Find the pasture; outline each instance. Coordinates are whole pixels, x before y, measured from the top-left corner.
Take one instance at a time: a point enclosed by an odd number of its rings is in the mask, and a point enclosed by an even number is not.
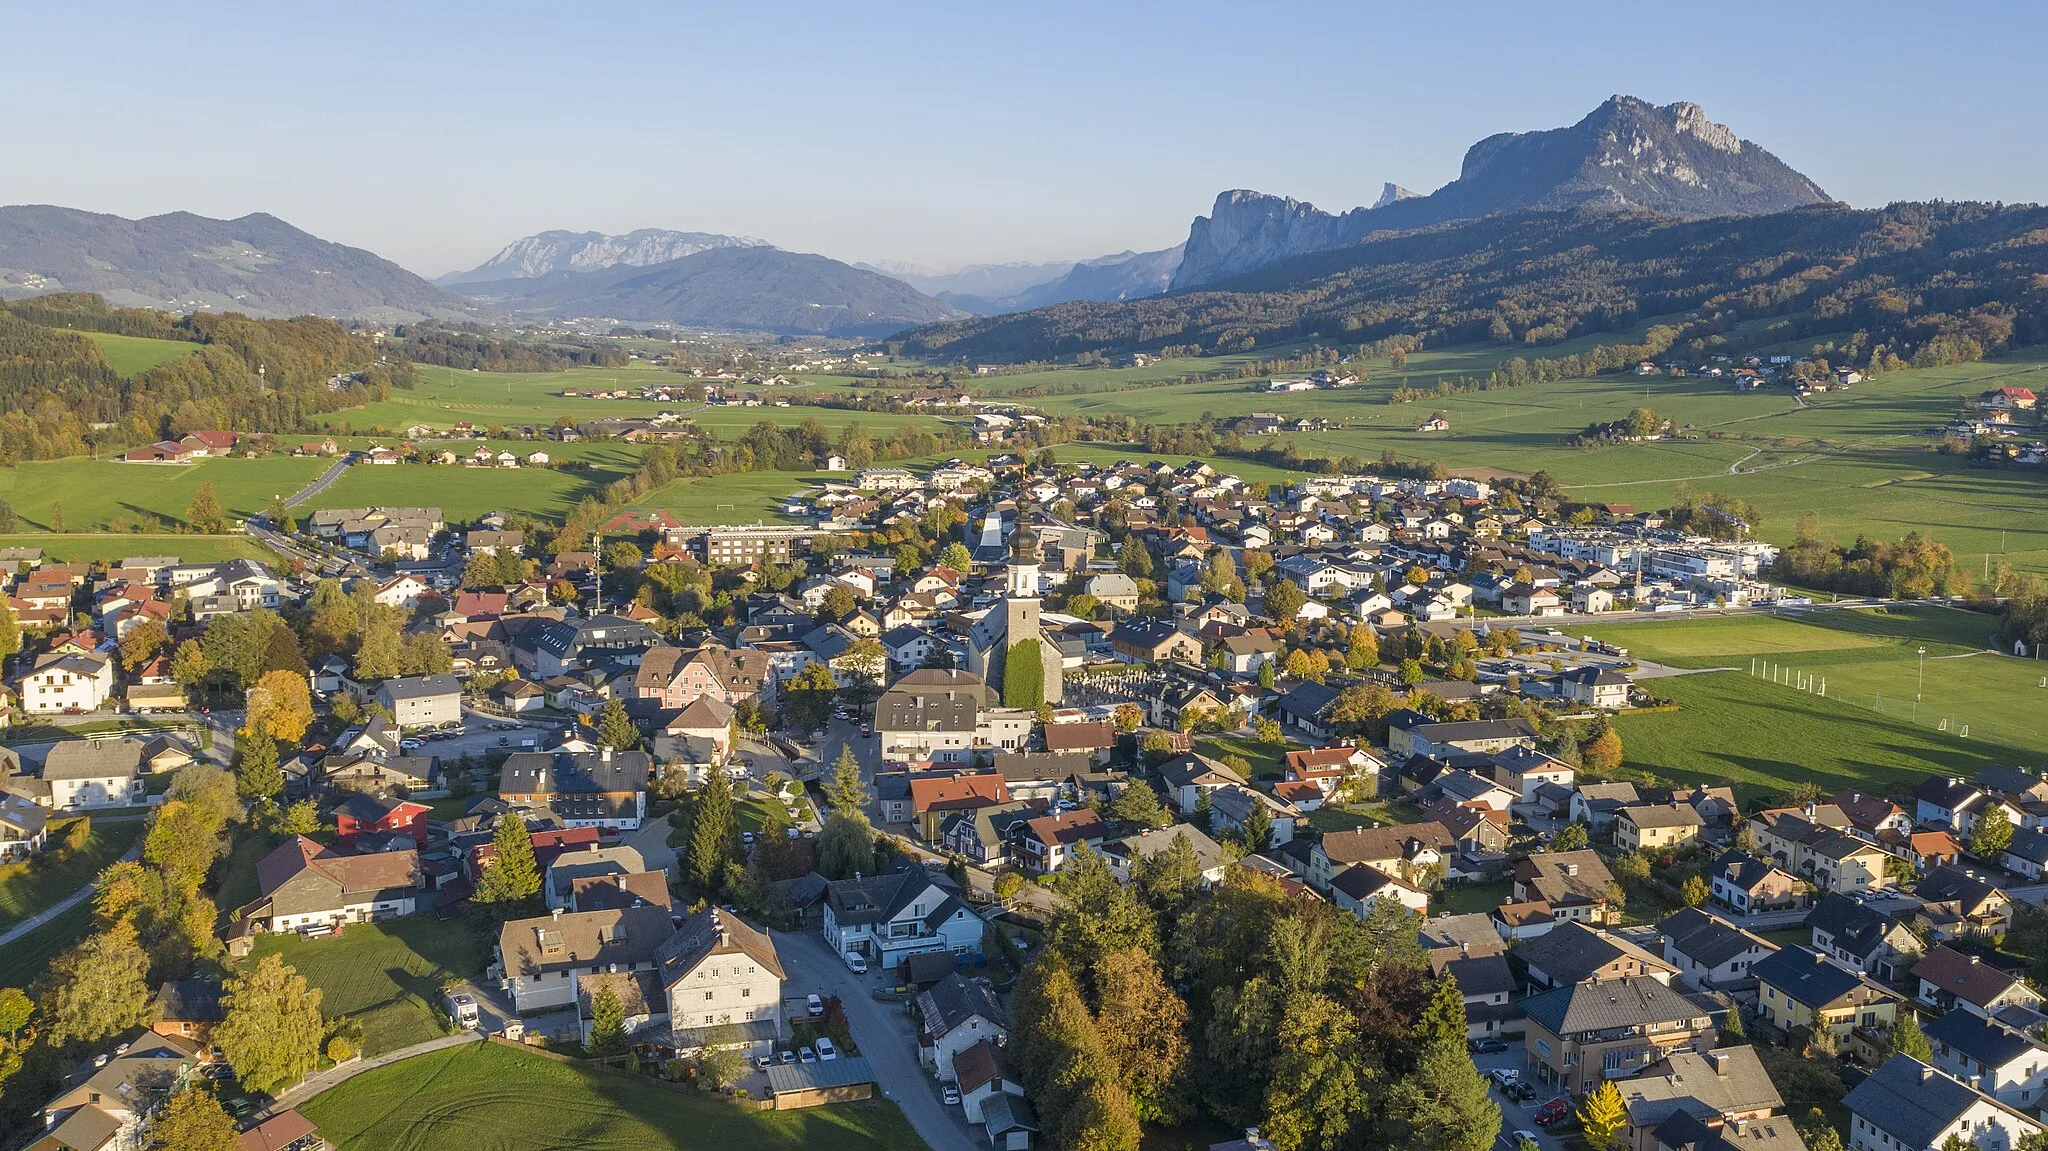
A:
[[[1648,690],[1678,702],[1679,711],[1623,715],[1616,722],[1629,764],[1681,782],[1731,781],[1753,794],[1780,792],[1809,779],[1831,792],[1847,786],[1885,792],[1939,769],[1970,775],[1992,764],[2034,767],[2048,754],[2048,666],[1984,650],[1991,620],[1984,615],[1932,606],[1902,609],[1818,611],[1792,616],[1745,616],[1588,626],[1582,630],[1642,658],[1678,667],[1727,669],[1642,681]],[[1921,687],[1919,650],[1926,647],[1926,678]]]
[[[220,562],[241,557],[275,563],[275,555],[249,537],[238,535],[197,535],[114,533],[20,533],[0,536],[0,548],[32,547],[43,549],[47,557],[62,562],[111,561],[130,556],[174,556],[186,562]]]
[[[708,1093],[672,1090],[636,1076],[595,1070],[488,1042],[436,1051],[358,1075],[302,1105],[301,1110],[338,1151],[686,1151],[713,1146],[728,1151],[793,1151],[800,1148],[832,1148],[836,1151],[914,1151],[925,1147],[894,1104],[881,1099],[793,1110],[746,1111]]]
[[[311,481],[327,464],[319,459],[281,455],[271,457],[204,459],[188,465],[125,464],[116,460],[80,458],[29,462],[0,470],[0,498],[11,503],[21,528],[46,531],[89,531],[107,527],[181,525],[199,484],[211,482],[224,512],[232,519],[260,513],[276,494],[291,494]]]
[[[158,339],[88,331],[77,332],[99,346],[109,367],[124,379],[143,371],[196,351],[201,345],[185,341]]]
[[[363,1025],[365,1055],[375,1055],[437,1037],[444,1033],[437,1013],[444,979],[480,976],[487,960],[485,941],[462,920],[438,921],[429,914],[374,924],[350,924],[339,935],[311,940],[294,934],[261,936],[246,963],[252,964],[266,954],[279,954],[323,994],[322,1010],[330,1016],[350,1015]]]
[[[86,938],[91,933],[93,916],[90,900],[76,905],[0,949],[0,987],[17,987],[28,991],[41,978],[54,959]]]

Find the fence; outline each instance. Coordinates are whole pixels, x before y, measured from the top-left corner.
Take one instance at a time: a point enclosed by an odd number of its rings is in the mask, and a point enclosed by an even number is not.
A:
[[[1850,692],[1837,686],[1831,689],[1826,674],[1772,662],[1762,657],[1752,657],[1748,674],[1795,690],[1859,708],[1965,739],[1977,739],[1995,742],[2001,738],[1998,719],[1986,714],[1973,714],[1918,698],[1874,692]],[[2048,689],[2048,678],[2044,678],[2041,686]]]

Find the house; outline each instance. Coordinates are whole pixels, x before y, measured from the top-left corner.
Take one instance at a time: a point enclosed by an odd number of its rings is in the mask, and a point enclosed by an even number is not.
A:
[[[1704,819],[1691,807],[1673,802],[1667,805],[1635,806],[1622,807],[1616,814],[1614,826],[1614,841],[1617,849],[1625,851],[1656,851],[1690,844],[1698,839],[1704,826]]]
[[[654,956],[673,1047],[686,1052],[706,1047],[719,1027],[736,1030],[742,1052],[750,1057],[769,1054],[775,1043],[790,1035],[783,1009],[785,970],[772,937],[728,910],[712,907],[691,916],[657,946]]]
[[[1709,871],[1711,899],[1743,915],[1796,905],[1806,888],[1804,883],[1772,864],[1740,851],[1729,851],[1718,857]]]
[[[1202,885],[1211,886],[1222,881],[1230,865],[1231,857],[1213,838],[1190,824],[1175,824],[1165,828],[1147,831],[1104,842],[1099,850],[1111,872],[1119,881],[1128,883],[1132,877],[1133,869],[1141,860],[1150,860],[1169,849],[1176,840],[1186,840],[1195,858],[1198,880]]]
[[[1024,1098],[1026,1090],[1008,1061],[1006,1046],[983,1039],[957,1053],[953,1059],[953,1079],[959,1090],[964,1116],[972,1123],[984,1123],[984,1104],[994,1096],[1003,1095],[1014,1101]]]
[[[223,985],[217,978],[194,978],[167,982],[161,985],[152,1001],[152,1031],[160,1035],[189,1039],[204,1047],[210,1046],[213,1029],[224,1020]]]
[[[1615,1081],[1626,1109],[1629,1151],[1789,1151],[1803,1151],[1803,1145],[1789,1119],[1779,1113],[1785,1104],[1753,1046],[1741,1045],[1703,1052],[1676,1050],[1634,1077]]]
[[[917,996],[914,1006],[919,1025],[919,1055],[921,1064],[935,1069],[942,1082],[951,1081],[956,1072],[956,1057],[970,1047],[987,1041],[1005,1045],[1009,1036],[1007,1014],[986,979],[972,979],[955,972]]]
[[[344,855],[302,836],[294,836],[257,862],[258,898],[237,911],[236,918],[246,930],[278,932],[372,921],[409,915],[415,911],[422,882],[417,851],[409,848],[364,855]]]
[[[115,684],[114,660],[110,656],[51,652],[37,657],[34,669],[17,680],[17,691],[23,710],[31,714],[86,713],[98,710],[111,698]]]
[[[2030,1035],[1968,1011],[1952,1011],[1922,1026],[1937,1069],[2014,1109],[2029,1112],[2037,1111],[2048,1087],[2048,1047]]]
[[[1597,924],[1608,918],[1608,891],[1614,883],[1613,876],[1597,852],[1589,849],[1540,853],[1517,860],[1513,870],[1512,899],[1518,903],[1541,902],[1549,906],[1555,916]]]
[[[578,974],[625,973],[656,970],[662,946],[676,933],[667,908],[649,905],[578,912],[554,909],[549,915],[508,921],[501,926],[495,946],[504,989],[510,993],[515,1011],[524,1014],[545,1008],[573,1006],[578,1002]]]
[[[1284,782],[1311,782],[1326,800],[1347,797],[1370,799],[1377,795],[1379,775],[1386,765],[1362,748],[1343,746],[1291,751],[1285,753],[1283,775]]]
[[[1937,1151],[1953,1139],[1985,1151],[2016,1151],[2022,1137],[2045,1130],[2038,1121],[1908,1055],[1898,1054],[1887,1060],[1846,1095],[1841,1102],[1851,1116],[1848,1151]]]
[[[1233,769],[1205,756],[1190,754],[1176,757],[1158,765],[1154,770],[1165,789],[1168,802],[1183,816],[1193,816],[1205,798],[1223,787],[1244,787],[1248,782]]]
[[[643,855],[631,846],[620,845],[611,847],[593,846],[583,850],[562,852],[543,868],[542,894],[547,908],[570,907],[574,901],[577,884],[585,880],[604,879],[616,880],[648,873]],[[659,899],[646,902],[668,902],[665,889]]]
[[[147,791],[143,776],[143,742],[127,738],[90,738],[60,742],[51,746],[40,777],[49,790],[49,807],[59,812],[139,805],[147,802]]]
[[[908,782],[909,815],[918,827],[920,837],[929,842],[937,840],[946,818],[953,812],[1008,803],[1011,799],[1006,779],[1000,774],[991,772],[970,774],[930,772],[913,775]]]
[[[1962,937],[2004,935],[2011,922],[2014,904],[2007,892],[1968,869],[1951,865],[1937,867],[1927,873],[1915,887],[1914,894],[1921,902],[1915,916],[1933,939],[1940,940]]]
[[[1279,720],[1283,727],[1291,727],[1313,740],[1325,740],[1334,737],[1335,726],[1331,717],[1339,696],[1336,690],[1324,684],[1312,682],[1297,684],[1282,696],[1277,705]]]
[[[24,797],[10,793],[0,792],[0,864],[25,860],[42,852],[46,844],[48,831],[47,823],[48,809]]]
[[[1894,1024],[1902,997],[1853,970],[1834,963],[1810,949],[1793,946],[1775,952],[1751,964],[1751,974],[1758,983],[1757,1010],[1759,1018],[1786,1033],[1827,1031],[1837,1043],[1845,1042],[1853,1029],[1861,1028],[1882,1034]]]
[[[1854,896],[1830,893],[1810,910],[1803,923],[1809,929],[1811,946],[1815,951],[1889,986],[1902,982],[1912,964],[1925,951],[1922,943],[1904,924]]]
[[[1220,834],[1242,838],[1248,834],[1253,824],[1255,811],[1264,810],[1269,826],[1263,843],[1246,845],[1253,850],[1260,851],[1288,843],[1294,838],[1296,823],[1301,814],[1299,809],[1260,790],[1247,786],[1225,786],[1209,794],[1212,827]]]
[[[194,1082],[204,1061],[201,1046],[189,1040],[146,1032],[111,1055],[99,1055],[68,1078],[64,1090],[41,1109],[43,1136],[27,1146],[33,1151],[130,1151],[148,1145],[145,1130],[148,1120],[169,1097]]]
[[[1022,849],[1020,861],[1025,870],[1038,875],[1047,875],[1059,871],[1076,851],[1099,849],[1108,833],[1108,825],[1094,809],[1083,808],[1072,812],[1057,812],[1025,821],[1018,833],[1018,841]]]
[[[941,886],[920,868],[876,876],[833,881],[827,887],[820,932],[837,954],[859,953],[878,966],[891,966],[908,955],[941,950],[957,955],[979,952],[984,925],[950,888]]]
[[[2042,1003],[2042,997],[2018,978],[1983,961],[1977,956],[1963,954],[1943,944],[1930,949],[1912,969],[1911,975],[1917,982],[1916,1000],[1922,1004],[1945,1012],[1958,1008],[1989,1018],[2008,1006],[2036,1008]]]
[[[1389,715],[1388,748],[1397,761],[1418,755],[1440,758],[1461,754],[1488,755],[1518,747],[1534,747],[1536,735],[1534,727],[1525,719],[1481,720],[1438,723],[1412,710]]]
[[[1581,666],[1559,674],[1553,679],[1559,695],[1567,701],[1593,707],[1615,710],[1627,707],[1633,682],[1628,675],[1603,666]]]
[[[443,674],[385,680],[377,688],[376,700],[403,732],[461,722],[462,683],[455,676]]]
[[[892,665],[900,670],[910,670],[918,667],[933,654],[940,644],[937,636],[919,628],[908,626],[897,626],[882,634],[880,638]]]
[[[1522,1034],[1522,1016],[1519,1006],[1512,1002],[1518,988],[1505,953],[1496,950],[1440,948],[1427,953],[1432,969],[1439,977],[1449,977],[1456,983],[1465,1006],[1468,1039],[1476,1040]],[[1487,936],[1492,936],[1490,927],[1486,927]]]
[[[1328,890],[1337,873],[1354,864],[1363,864],[1407,881],[1443,863],[1456,840],[1440,822],[1411,823],[1351,829],[1326,833],[1310,849],[1308,879],[1310,886],[1319,891]]]
[[[1522,1001],[1526,1020],[1525,1047],[1528,1064],[1542,1083],[1579,1095],[1609,1079],[1626,1077],[1667,1057],[1674,1051],[1710,1049],[1717,1031],[1710,1011],[1653,978],[1640,976],[1562,985]]]
[[[413,839],[420,850],[427,847],[429,807],[424,804],[354,792],[348,795],[335,810],[338,843],[344,848],[355,849],[364,836],[382,837],[403,836]]]
[[[1157,663],[1176,661],[1199,665],[1203,658],[1202,642],[1194,635],[1179,629],[1171,622],[1162,620],[1134,619],[1118,623],[1110,633],[1111,646],[1116,658],[1127,663]]]
[[[1378,900],[1389,897],[1412,912],[1423,915],[1427,910],[1429,895],[1425,890],[1376,868],[1361,864],[1353,864],[1343,868],[1330,881],[1328,892],[1332,906],[1365,918]]]
[[[1527,941],[1515,951],[1531,994],[1552,988],[1587,982],[1642,977],[1669,984],[1679,971],[1673,965],[1626,938],[1567,920],[1540,936]]]
[[[1694,908],[1682,908],[1660,922],[1658,928],[1663,938],[1663,960],[1676,968],[1680,979],[1693,988],[1724,990],[1749,983],[1752,965],[1777,949],[1773,945],[1752,934]]]
[[[235,1151],[328,1151],[330,1145],[320,1135],[316,1126],[295,1109],[286,1109],[272,1114],[240,1133]]]
[[[1574,767],[1532,748],[1516,746],[1490,756],[1493,767],[1493,779],[1519,796],[1517,802],[1532,803],[1537,801],[1537,791],[1546,786],[1568,789],[1575,783],[1576,773]]]
[[[586,826],[630,831],[638,829],[645,816],[647,787],[652,763],[647,752],[618,751],[606,746],[595,752],[516,752],[506,758],[501,772],[498,798],[515,807],[552,810],[569,827]]]
[[[971,761],[989,694],[979,677],[965,672],[948,670],[923,670],[906,675],[881,695],[875,706],[873,726],[883,759],[911,762],[923,760],[957,764]]]
[[[948,815],[940,826],[939,844],[943,849],[963,856],[973,865],[988,868],[1000,867],[1009,863],[1015,830],[1024,823],[1041,815],[1041,805],[1023,801],[1007,803],[961,810]]]
[[[1117,737],[1115,726],[1110,722],[1056,723],[1043,727],[1042,737],[1046,751],[1057,754],[1085,753],[1097,764],[1108,764],[1116,745]]]

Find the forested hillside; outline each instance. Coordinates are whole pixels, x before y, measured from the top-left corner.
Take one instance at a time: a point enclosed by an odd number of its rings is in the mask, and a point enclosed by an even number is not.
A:
[[[1410,348],[1488,341],[1540,351],[1575,336],[1636,329],[1644,318],[1697,313],[1714,326],[1765,316],[1791,318],[1798,333],[1863,331],[1862,346],[1910,360],[1928,348],[1936,363],[2048,338],[2048,208],[1909,202],[1873,211],[1818,206],[1761,217],[1688,221],[1643,214],[1522,212],[1387,236],[1297,258],[1203,290],[1119,303],[1068,303],[1031,312],[917,328],[895,340],[910,354],[945,360],[1048,360],[1087,352],[1167,350],[1176,353],[1240,351],[1313,339],[1350,345],[1403,336]]]
[[[371,342],[325,319],[259,320],[229,313],[177,317],[139,309],[109,309],[98,295],[73,294],[0,305],[0,464],[84,454],[94,448],[119,449],[200,428],[272,432],[310,431],[309,416],[387,397],[391,387],[411,387],[412,364],[380,361]],[[109,367],[99,348],[75,330],[102,331],[191,341],[199,350],[121,380]]]

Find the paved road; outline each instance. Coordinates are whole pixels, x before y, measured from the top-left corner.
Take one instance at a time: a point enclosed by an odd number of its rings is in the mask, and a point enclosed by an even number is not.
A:
[[[351,452],[343,455],[322,472],[316,479],[286,500],[283,504],[287,509],[297,507],[305,503],[338,480],[355,459],[355,453]]]
[[[799,998],[814,991],[839,997],[859,1052],[868,1059],[884,1096],[899,1104],[914,1128],[933,1151],[978,1151],[985,1141],[965,1119],[960,1109],[943,1104],[935,1078],[919,1064],[915,1029],[902,1004],[876,1002],[869,994],[872,977],[858,977],[849,972],[817,933],[776,933],[774,938],[786,972],[785,995]]]
[[[96,878],[79,889],[45,910],[24,920],[0,935],[0,948],[4,948],[16,939],[29,933],[92,896],[98,885]],[[139,839],[120,858],[125,861],[138,860],[142,844]],[[124,822],[143,818],[137,815],[104,818],[108,822]]]
[[[434,1051],[482,1041],[482,1032],[465,1031],[395,1050],[373,1058],[364,1058],[314,1074],[277,1096],[261,1114],[264,1118],[298,1106],[342,1082],[375,1068]]]
[[[1534,1111],[1550,1098],[1561,1093],[1555,1089],[1540,1090],[1533,1099],[1525,1103],[1510,1102],[1495,1089],[1490,1091],[1490,1096],[1501,1109],[1502,1123],[1495,1144],[1495,1151],[1519,1151],[1517,1142],[1512,1136],[1517,1129],[1535,1133],[1538,1147],[1543,1151],[1562,1151],[1562,1141],[1541,1130],[1534,1121]],[[1474,1057],[1474,1063],[1484,1072],[1497,1068],[1511,1068],[1521,1071],[1525,1077],[1529,1075],[1526,1053],[1522,1043],[1511,1041],[1509,1050],[1504,1053]]]

